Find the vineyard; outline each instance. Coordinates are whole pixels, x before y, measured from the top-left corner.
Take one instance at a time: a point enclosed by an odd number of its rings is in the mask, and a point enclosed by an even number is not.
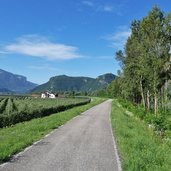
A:
[[[77,98],[73,99],[69,98],[47,99],[33,98],[29,97],[1,97],[0,100],[0,128],[12,125],[24,121],[32,120],[30,119],[42,117],[68,109],[77,106],[89,103],[90,99]]]

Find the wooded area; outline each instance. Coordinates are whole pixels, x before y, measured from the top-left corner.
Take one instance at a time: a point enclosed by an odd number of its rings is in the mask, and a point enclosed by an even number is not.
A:
[[[159,113],[159,111],[166,112],[168,103],[168,85],[171,78],[171,14],[166,14],[159,8],[155,6],[149,13],[148,15],[141,20],[136,20],[132,22],[131,27],[131,34],[126,43],[124,51],[119,50],[116,54],[116,59],[121,63],[122,71],[118,72],[119,77],[112,82],[108,89],[109,94],[112,94],[113,97],[122,98],[130,101],[136,104],[142,104],[146,112],[147,111],[152,111],[157,116]]]

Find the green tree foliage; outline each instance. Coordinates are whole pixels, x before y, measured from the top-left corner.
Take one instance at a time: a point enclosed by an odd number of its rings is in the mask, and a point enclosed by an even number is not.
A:
[[[116,52],[116,59],[120,61],[122,68],[122,73],[118,79],[114,80],[108,89],[109,93],[116,97],[124,98],[136,104],[142,104],[146,111],[152,110],[157,116],[159,109],[166,110],[167,98],[168,97],[167,93],[168,81],[171,76],[170,58],[171,58],[169,53],[171,45],[171,14],[166,14],[159,9],[156,5],[149,13],[148,15],[141,20],[136,20],[132,22],[131,27],[131,34],[126,43],[124,52],[120,51]]]

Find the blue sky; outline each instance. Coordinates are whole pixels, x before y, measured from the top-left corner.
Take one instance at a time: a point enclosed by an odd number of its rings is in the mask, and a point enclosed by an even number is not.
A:
[[[171,0],[84,0],[0,0],[0,20],[1,24],[0,29],[0,68],[16,74],[24,75],[31,81],[40,84],[48,81],[50,77],[63,74],[74,76],[85,76],[96,77],[99,75],[106,73],[112,73],[116,74],[119,67],[119,65],[114,58],[116,50],[123,49],[126,40],[130,33],[129,29],[131,22],[135,19],[140,19],[148,14],[149,10],[155,5],[158,5],[163,11],[167,13],[171,11]]]

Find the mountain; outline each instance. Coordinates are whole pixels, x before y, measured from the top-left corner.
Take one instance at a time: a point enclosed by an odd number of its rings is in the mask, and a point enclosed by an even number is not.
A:
[[[3,93],[7,92],[8,93],[12,92],[19,93],[25,93],[29,91],[37,86],[38,85],[31,82],[27,81],[27,78],[23,76],[14,74],[1,69],[0,70],[0,92]]]
[[[46,83],[38,86],[31,91],[33,93],[39,93],[47,90],[50,91],[54,92],[61,91],[82,91],[90,91],[90,92],[102,89],[108,86],[116,77],[116,76],[110,73],[99,76],[95,79],[96,78],[84,77],[72,77],[64,75],[57,76],[50,78],[50,80]]]
[[[9,90],[5,88],[0,88],[0,94],[13,94],[14,92]]]

